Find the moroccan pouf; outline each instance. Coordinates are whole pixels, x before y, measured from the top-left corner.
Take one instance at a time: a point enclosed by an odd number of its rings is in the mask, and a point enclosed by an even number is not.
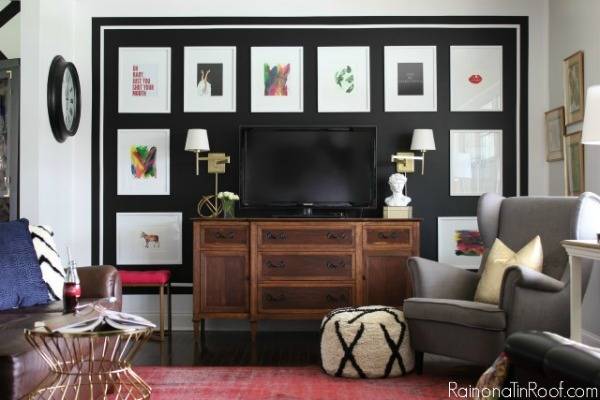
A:
[[[321,356],[322,368],[327,374],[339,377],[362,378],[383,378],[401,376],[413,370],[414,366],[414,354],[410,344],[408,330],[403,313],[396,308],[381,306],[365,306],[336,309],[330,312],[323,320],[321,326]]]

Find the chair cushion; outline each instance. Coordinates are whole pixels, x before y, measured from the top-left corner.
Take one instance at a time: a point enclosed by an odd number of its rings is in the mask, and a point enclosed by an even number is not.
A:
[[[140,270],[136,271],[130,270],[119,270],[120,278],[121,276],[122,285],[164,285],[168,283],[170,279],[171,272],[168,270]]]
[[[497,331],[504,331],[506,327],[506,319],[504,311],[495,305],[470,301],[449,299],[409,298],[404,303],[404,313],[407,319],[414,319],[434,321],[482,329]]]
[[[505,350],[512,360],[520,364],[523,363],[529,367],[537,370],[542,371],[545,357],[549,350],[564,343],[565,339],[558,335],[549,332],[531,331],[523,331],[513,333],[506,339]]]

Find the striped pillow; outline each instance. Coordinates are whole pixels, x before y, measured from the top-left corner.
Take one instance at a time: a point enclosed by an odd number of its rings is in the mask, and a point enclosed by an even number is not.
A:
[[[61,259],[56,249],[56,245],[54,239],[54,233],[51,227],[44,225],[29,225],[29,229],[42,274],[42,277],[48,289],[48,293],[50,300],[55,301],[61,300],[63,296],[63,289],[65,278],[65,273]]]

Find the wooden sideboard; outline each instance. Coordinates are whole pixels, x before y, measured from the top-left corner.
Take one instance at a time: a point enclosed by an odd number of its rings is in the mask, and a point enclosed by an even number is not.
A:
[[[194,219],[193,312],[194,331],[197,336],[204,327],[204,320],[210,318],[244,319],[250,321],[252,338],[256,337],[257,321],[268,319],[320,319],[331,309],[354,305],[372,305],[377,304],[402,307],[404,299],[412,296],[406,262],[409,257],[419,255],[420,243],[420,219],[273,219]]]

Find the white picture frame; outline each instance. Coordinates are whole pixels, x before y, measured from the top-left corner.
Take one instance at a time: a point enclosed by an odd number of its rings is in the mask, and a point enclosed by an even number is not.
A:
[[[317,47],[318,71],[318,112],[322,113],[341,112],[370,112],[370,48],[366,46],[348,46],[344,47]]]
[[[503,112],[503,46],[492,46],[450,46],[450,111],[455,112]]]
[[[384,78],[385,112],[437,112],[437,46],[384,46]]]
[[[236,46],[227,47],[215,46],[200,46],[198,47],[184,47],[184,112],[188,113],[195,112],[236,112]]]
[[[116,216],[116,265],[182,265],[182,212],[118,212]]]
[[[277,113],[281,112],[292,113],[303,113],[303,87],[304,83],[303,74],[303,47],[251,47],[251,113]],[[270,79],[265,76],[265,68],[280,70],[281,79]]]
[[[438,260],[439,262],[465,269],[479,269],[483,254],[485,249],[478,228],[477,217],[472,217],[438,217]]]
[[[118,129],[117,134],[117,195],[170,195],[170,129]]]
[[[171,47],[120,47],[118,63],[118,113],[170,113],[171,97]]]
[[[503,130],[486,129],[474,130],[450,130],[450,196],[479,196],[490,191],[503,195]]]

